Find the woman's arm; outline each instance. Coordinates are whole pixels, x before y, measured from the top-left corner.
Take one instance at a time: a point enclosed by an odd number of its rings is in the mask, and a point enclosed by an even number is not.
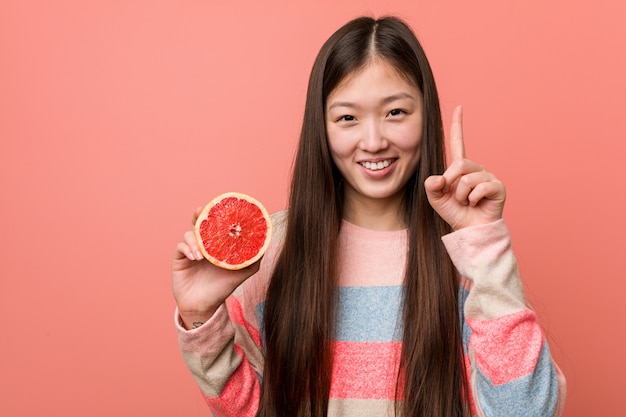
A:
[[[535,314],[527,304],[516,261],[512,249],[508,230],[502,219],[493,223],[463,229],[443,237],[443,241],[459,273],[465,278],[460,301],[463,305],[464,324],[464,345],[470,376],[470,382],[475,408],[478,415],[490,416],[557,416],[561,414],[565,397],[565,378],[552,359],[549,347]]]

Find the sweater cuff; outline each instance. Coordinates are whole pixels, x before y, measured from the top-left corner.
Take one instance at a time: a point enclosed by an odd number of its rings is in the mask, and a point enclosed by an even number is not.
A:
[[[210,350],[214,347],[222,346],[225,340],[229,340],[233,337],[234,333],[226,306],[223,303],[216,311],[213,316],[202,325],[197,328],[188,330],[184,328],[178,308],[175,309],[175,325],[181,350],[196,352]]]
[[[443,236],[442,240],[447,250],[449,255],[458,271],[464,276],[471,279],[472,273],[477,266],[489,263],[497,259],[511,249],[511,244],[509,231],[503,219],[491,223],[464,228]]]

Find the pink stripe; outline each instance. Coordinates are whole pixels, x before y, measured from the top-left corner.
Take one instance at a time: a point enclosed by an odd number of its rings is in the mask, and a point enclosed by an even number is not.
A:
[[[260,332],[247,321],[244,316],[243,309],[239,301],[234,297],[230,297],[227,299],[227,303],[230,319],[231,317],[232,322],[236,324],[246,328],[252,339],[255,344],[260,348],[262,343]]]
[[[543,344],[543,334],[536,320],[535,313],[527,309],[491,320],[473,319],[469,318],[465,319],[472,330],[470,340],[470,348],[473,348],[477,366],[485,376],[489,378],[494,385],[500,385],[529,374],[534,370]]]
[[[204,396],[206,402],[216,416],[229,416],[254,417],[258,409],[258,405],[260,400],[260,389],[258,377],[245,358],[226,384],[219,398]],[[235,346],[236,353],[242,357],[244,354],[241,349]]]
[[[399,362],[401,351],[401,342],[336,342],[333,372],[333,379],[330,392],[330,398],[349,399],[394,399]]]

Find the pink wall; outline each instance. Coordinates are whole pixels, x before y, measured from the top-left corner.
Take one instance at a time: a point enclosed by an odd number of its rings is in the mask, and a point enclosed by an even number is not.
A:
[[[2,339],[0,346],[0,416],[205,416],[206,410],[179,355],[172,323],[174,303],[170,293],[169,262],[176,243],[189,224],[192,210],[219,192],[234,190],[253,194],[274,211],[284,207],[292,156],[299,129],[308,72],[321,42],[338,26],[358,14],[396,13],[412,23],[427,49],[439,83],[446,125],[454,104],[465,106],[465,133],[468,155],[498,173],[508,186],[509,198],[505,211],[531,301],[543,319],[555,355],[570,381],[566,417],[617,415],[626,409],[625,385],[624,272],[626,118],[623,111],[626,88],[626,8],[620,0],[585,2],[559,1],[319,1],[186,0],[174,1],[49,1],[26,0],[0,4],[0,184],[2,189],[0,308]]]

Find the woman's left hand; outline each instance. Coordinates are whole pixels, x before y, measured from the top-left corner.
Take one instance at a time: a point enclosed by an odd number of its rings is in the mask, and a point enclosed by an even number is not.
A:
[[[434,210],[455,230],[467,227],[494,222],[501,219],[506,195],[505,187],[500,180],[482,166],[466,158],[462,130],[462,106],[457,106],[453,113],[450,134],[450,147],[451,163],[442,175],[434,175],[427,178],[424,184],[429,201]]]

